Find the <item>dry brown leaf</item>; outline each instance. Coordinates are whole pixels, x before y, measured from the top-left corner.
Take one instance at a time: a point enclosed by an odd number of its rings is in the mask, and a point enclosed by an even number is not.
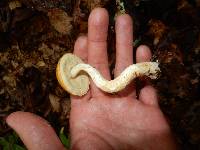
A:
[[[49,20],[51,24],[55,29],[57,31],[62,34],[70,34],[71,31],[73,27],[71,23],[72,19],[66,12],[60,9],[56,8],[52,9],[51,8],[48,12],[48,14]]]

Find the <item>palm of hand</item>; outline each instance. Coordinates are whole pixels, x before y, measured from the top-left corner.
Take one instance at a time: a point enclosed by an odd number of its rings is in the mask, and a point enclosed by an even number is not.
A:
[[[73,140],[75,145],[78,146],[79,142],[84,142],[83,139],[87,141],[95,138],[95,137],[104,142],[112,147],[122,149],[129,149],[134,147],[143,148],[151,146],[152,138],[160,138],[159,135],[169,133],[169,127],[164,118],[163,114],[157,106],[153,106],[147,105],[136,99],[129,97],[120,98],[122,97],[113,98],[112,96],[108,96],[102,97],[93,98],[89,99],[84,105],[83,103],[72,108],[71,117],[71,132]],[[148,143],[145,147],[141,146],[142,142]],[[137,141],[140,139],[144,141]],[[115,144],[118,143],[118,145]]]

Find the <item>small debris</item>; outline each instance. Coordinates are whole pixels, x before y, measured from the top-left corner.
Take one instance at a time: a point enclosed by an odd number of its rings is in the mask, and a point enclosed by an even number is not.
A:
[[[45,65],[46,65],[44,61],[38,61],[36,65],[39,67],[45,67]]]
[[[71,104],[70,106],[70,100],[68,99],[63,99],[62,103],[61,107],[62,105],[62,110],[63,110],[61,118],[66,119],[64,118],[69,118],[70,111],[71,107],[70,108]]]
[[[3,81],[7,82],[5,83],[8,84],[10,87],[15,88],[16,86],[16,78],[12,75],[7,75],[3,77]]]
[[[60,104],[60,98],[52,94],[49,94],[49,99],[52,107],[52,111],[54,112],[58,112],[57,113],[61,111]]]
[[[153,44],[156,45],[160,42],[160,39],[161,41],[164,35],[165,35],[168,30],[168,29],[165,24],[161,21],[159,20],[152,19],[148,22],[149,28],[150,26],[149,33],[150,35],[154,36],[154,39]]]
[[[12,11],[13,10],[17,8],[22,7],[22,5],[19,1],[15,0],[17,1],[13,1],[9,2],[9,7]]]

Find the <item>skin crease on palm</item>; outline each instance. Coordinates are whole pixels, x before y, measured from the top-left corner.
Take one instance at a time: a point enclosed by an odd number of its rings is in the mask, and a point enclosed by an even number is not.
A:
[[[159,107],[156,91],[152,86],[146,85],[140,92],[139,99],[136,99],[136,92],[133,84],[131,84],[124,90],[114,95],[107,94],[101,91],[92,82],[89,91],[84,97],[79,97],[71,96],[70,128],[71,140],[71,145],[72,149],[95,150],[104,150],[119,149],[124,150],[128,149],[145,150],[172,150],[177,149],[176,143],[170,130],[170,128],[164,116]],[[108,21],[108,12],[102,8],[96,8],[91,12],[88,23],[88,35],[79,37],[75,43],[74,54],[81,58],[87,63],[95,67],[102,73],[105,78],[110,79],[107,54],[107,35],[109,19]],[[17,132],[28,149],[33,150],[60,150],[64,149],[52,127],[43,119],[33,114],[26,112],[15,112],[8,116],[6,120],[9,126]],[[127,67],[133,63],[133,27],[131,17],[125,14],[117,17],[116,22],[116,62],[114,74],[117,76]],[[150,61],[151,55],[149,48],[143,45],[139,47],[136,52],[136,62]]]

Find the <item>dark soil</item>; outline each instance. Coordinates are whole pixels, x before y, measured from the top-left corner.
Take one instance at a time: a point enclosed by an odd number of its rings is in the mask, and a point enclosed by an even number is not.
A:
[[[0,119],[0,137],[9,134],[13,131],[6,125],[5,120],[6,116],[12,112],[20,110],[27,111],[37,114],[48,120],[57,132],[64,126],[68,134],[68,123],[70,107],[70,101],[69,96],[59,85],[56,79],[55,72],[56,65],[58,60],[64,53],[73,51],[73,46],[76,39],[79,35],[87,33],[87,19],[92,9],[98,6],[105,7],[109,11],[110,17],[110,21],[108,41],[110,66],[111,70],[113,69],[115,57],[114,20],[115,13],[119,11],[119,8],[114,0],[1,0],[0,3]],[[153,60],[158,60],[162,69],[161,77],[153,83],[159,92],[161,108],[169,119],[169,121],[178,140],[183,149],[200,149],[200,60],[200,1],[194,0],[121,0],[124,4],[126,12],[131,15],[134,21],[134,28],[135,40],[133,43],[136,49],[138,45],[145,44],[152,48],[153,54]]]

